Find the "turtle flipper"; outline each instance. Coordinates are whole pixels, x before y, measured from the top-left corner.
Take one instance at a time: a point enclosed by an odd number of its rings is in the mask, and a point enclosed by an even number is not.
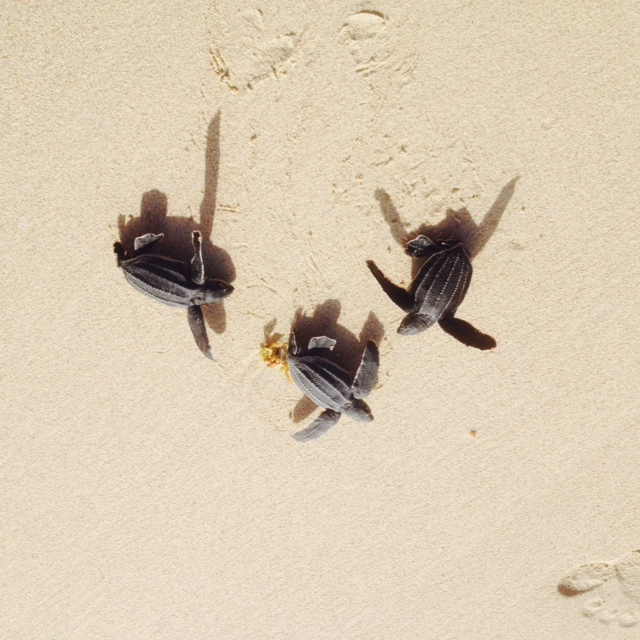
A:
[[[134,243],[134,250],[137,252],[143,249],[148,249],[154,244],[163,239],[164,235],[163,233],[158,234],[148,233],[141,236],[135,238]]]
[[[187,310],[189,324],[195,340],[198,347],[206,357],[214,361],[216,361],[211,351],[205,323],[202,311],[200,306],[190,305]]]
[[[411,311],[405,317],[396,331],[401,335],[415,335],[431,327],[436,322],[433,318],[427,315],[418,313]]]
[[[205,277],[202,253],[201,235],[199,231],[194,231],[192,235],[192,241],[194,250],[194,254],[190,264],[190,273],[192,281],[196,284],[201,285],[205,283]]]
[[[354,421],[366,423],[373,421],[373,416],[370,408],[362,399],[355,398],[348,406],[342,407],[342,413]]]
[[[406,253],[412,257],[419,258],[427,257],[437,247],[436,243],[426,236],[422,235],[418,235],[417,237],[406,243]]]
[[[373,276],[378,282],[383,290],[394,303],[407,313],[413,310],[415,302],[413,295],[406,290],[396,285],[386,278],[373,261],[367,261],[367,265]]]
[[[322,413],[309,425],[304,429],[292,435],[292,437],[299,442],[307,442],[321,436],[325,433],[339,421],[341,414],[330,409],[327,409]]]
[[[440,327],[447,333],[452,336],[466,346],[468,346],[482,350],[489,350],[495,348],[497,344],[494,338],[481,332],[469,323],[456,317],[452,313],[439,320]]]
[[[327,349],[332,350],[336,344],[336,340],[329,338],[325,336],[320,336],[316,337],[312,337],[309,342],[308,349],[310,351],[313,349]]]
[[[352,389],[354,397],[360,399],[366,398],[370,393],[377,375],[379,364],[379,352],[375,343],[368,341],[364,350],[360,364],[355,376]]]

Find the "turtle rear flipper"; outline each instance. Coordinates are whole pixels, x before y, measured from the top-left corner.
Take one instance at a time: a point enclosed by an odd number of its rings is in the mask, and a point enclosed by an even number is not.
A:
[[[309,425],[304,429],[292,435],[292,437],[299,442],[307,442],[323,435],[339,421],[341,415],[339,412],[329,409],[327,409],[322,413]]]
[[[373,420],[373,416],[369,407],[363,400],[355,398],[350,405],[342,408],[342,413],[351,419],[358,422],[370,422]]]
[[[353,382],[353,396],[359,399],[366,398],[370,393],[375,382],[379,365],[379,353],[378,348],[375,343],[368,341],[364,350],[360,364]]]
[[[202,311],[200,306],[192,305],[187,308],[189,324],[197,345],[201,352],[208,358],[214,361],[216,360],[211,351],[209,340]]]
[[[402,321],[397,331],[401,335],[415,335],[429,328],[435,324],[436,320],[428,315],[421,314],[411,311],[413,312],[408,313]]]

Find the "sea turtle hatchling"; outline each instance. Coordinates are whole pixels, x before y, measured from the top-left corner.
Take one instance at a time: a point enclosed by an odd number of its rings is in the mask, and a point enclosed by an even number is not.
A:
[[[339,366],[322,355],[324,349],[332,350],[336,343],[334,339],[323,336],[311,338],[306,353],[297,347],[295,332],[291,332],[287,357],[287,363],[290,376],[304,394],[319,406],[325,409],[309,426],[293,435],[296,440],[305,442],[319,437],[338,422],[342,414],[360,422],[369,422],[374,420],[370,409],[364,400],[369,394],[375,381],[379,364],[379,353],[376,344],[368,340],[355,378]]]
[[[123,245],[119,242],[114,243],[114,251],[117,255],[118,266],[122,269],[126,279],[132,286],[144,294],[158,301],[173,307],[186,308],[190,327],[198,347],[205,356],[214,360],[210,347],[201,305],[218,302],[233,292],[233,286],[220,279],[206,279],[203,265],[201,236],[198,231],[193,231],[192,238],[194,253],[190,263],[147,252],[151,247],[163,238],[164,234],[146,234],[135,239],[133,257],[128,257]]]
[[[414,279],[408,291],[401,288],[387,280],[371,260],[367,263],[374,276],[390,298],[407,313],[397,330],[400,335],[415,335],[427,329],[437,322],[441,324],[453,318],[457,309],[466,295],[472,275],[472,267],[468,254],[460,241],[433,241],[422,234],[407,243],[406,252],[413,257],[426,259]]]

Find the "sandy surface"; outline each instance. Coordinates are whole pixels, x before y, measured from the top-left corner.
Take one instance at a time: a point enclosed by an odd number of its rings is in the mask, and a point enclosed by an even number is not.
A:
[[[638,225],[640,170],[640,16],[635,2],[485,2],[236,2],[43,3],[7,2],[3,14],[0,129],[3,147],[1,205],[3,296],[1,347],[0,637],[10,639],[412,639],[640,638],[639,494],[640,236]],[[322,439],[302,446],[289,437],[315,416],[297,389],[257,357],[265,328],[286,334],[298,309],[311,330],[338,337],[337,355],[354,368],[366,337],[380,341],[380,383],[368,400],[376,420],[367,426],[344,419]],[[473,282],[458,315],[498,342],[490,352],[466,347],[436,327],[415,338],[395,334],[403,313],[390,302],[364,265],[370,258],[395,282],[409,284],[412,264],[398,241],[422,226],[437,225],[447,218],[475,248]],[[116,267],[111,243],[120,238],[130,247],[138,231],[166,231],[165,249],[185,258],[192,229],[203,230],[209,275],[226,275],[237,289],[221,308],[206,310],[216,364],[197,352],[183,311],[162,306],[133,290]]]

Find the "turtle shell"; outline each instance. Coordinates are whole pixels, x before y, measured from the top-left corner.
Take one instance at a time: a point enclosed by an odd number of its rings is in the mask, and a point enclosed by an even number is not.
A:
[[[304,394],[310,398],[318,406],[340,412],[348,405],[352,403],[354,399],[352,388],[352,380],[348,373],[336,364],[323,357],[310,355],[297,356],[289,353],[288,357],[289,371],[292,379]]]
[[[442,243],[443,248],[430,256],[421,267],[411,286],[410,291],[415,300],[414,313],[425,318],[429,326],[437,322],[446,316],[454,314],[466,295],[472,275],[472,265],[462,243],[455,241]]]

